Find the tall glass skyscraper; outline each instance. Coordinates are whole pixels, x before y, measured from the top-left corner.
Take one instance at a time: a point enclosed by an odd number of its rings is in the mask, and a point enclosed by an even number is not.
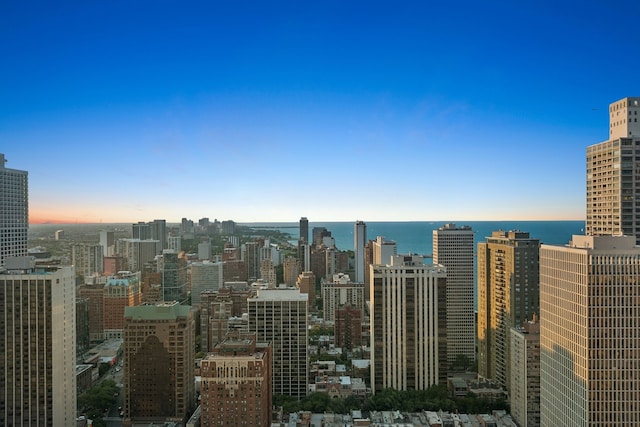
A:
[[[28,210],[28,175],[26,171],[11,169],[5,167],[6,160],[4,154],[0,154],[0,267],[3,266],[7,257],[23,256],[27,256]]]

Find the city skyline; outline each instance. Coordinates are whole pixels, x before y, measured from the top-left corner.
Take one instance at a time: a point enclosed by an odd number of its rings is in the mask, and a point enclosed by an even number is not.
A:
[[[634,94],[635,43],[611,30],[639,10],[640,5],[624,1],[617,7],[595,4],[476,4],[467,1],[452,7],[408,1],[390,8],[386,3],[302,5],[295,3],[261,5],[193,3],[190,7],[141,1],[134,4],[76,4],[69,2],[34,9],[18,3],[0,6],[0,35],[11,42],[0,47],[6,65],[0,72],[0,144],[9,168],[29,171],[30,223],[122,223],[163,218],[172,223],[183,217],[232,219],[238,222],[293,221],[303,216],[322,221],[508,220],[581,219],[585,217],[584,175],[586,147],[608,139],[608,104]],[[614,79],[609,64],[616,63],[625,58]],[[313,198],[331,188],[331,198]]]

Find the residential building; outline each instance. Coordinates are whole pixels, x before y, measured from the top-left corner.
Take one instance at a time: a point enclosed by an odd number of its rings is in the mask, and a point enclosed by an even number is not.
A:
[[[34,257],[12,257],[3,259],[6,270],[0,274],[0,354],[0,419],[5,426],[75,426],[76,412],[76,314],[75,273],[72,267],[36,267]]]
[[[71,245],[71,256],[72,264],[75,268],[76,274],[78,277],[83,279],[95,275],[102,275],[104,271],[103,246],[98,244],[93,244],[77,243]]]
[[[104,340],[104,288],[105,282],[95,280],[93,283],[85,283],[78,288],[78,294],[80,298],[88,300],[89,320],[89,337],[91,342],[95,342]]]
[[[510,344],[509,333],[511,327],[521,325],[534,314],[539,313],[539,240],[531,238],[528,232],[516,231],[494,231],[486,241],[478,244],[478,372],[481,377],[494,380],[507,390],[510,384]]]
[[[453,224],[447,224],[433,231],[433,263],[445,266],[447,270],[447,295],[446,299],[447,307],[447,353],[448,361],[451,365],[460,357],[464,357],[470,362],[475,362],[476,336],[474,301],[474,233],[470,226],[457,226]]]
[[[284,283],[288,286],[295,286],[297,278],[300,273],[300,263],[298,259],[290,256],[286,257],[283,263],[283,269]]]
[[[392,257],[397,255],[397,244],[393,241],[387,240],[382,236],[377,236],[376,240],[372,241],[372,264],[377,265],[385,265],[390,264]]]
[[[640,307],[640,249],[636,245],[636,236],[574,236],[568,246],[542,245],[540,253],[540,416],[541,426],[607,426],[640,425]]]
[[[194,311],[188,305],[180,305],[176,302],[165,302],[158,305],[144,305],[125,308],[125,324],[123,349],[125,362],[123,380],[123,396],[124,426],[162,422],[185,422],[187,416],[195,406],[194,360],[195,342],[195,326]]]
[[[201,408],[201,426],[244,426],[267,427],[271,426],[272,396],[271,348],[269,343],[256,342],[256,334],[228,334],[223,341],[216,345],[202,361],[200,370],[201,382],[200,404]]]
[[[27,256],[27,236],[29,223],[28,196],[28,173],[25,171],[7,168],[5,165],[7,161],[4,154],[0,154],[0,199],[2,202],[0,205],[0,267],[4,265],[4,260],[8,257],[16,257]]]
[[[157,272],[161,273],[163,296],[164,301],[174,301],[185,302],[188,297],[188,277],[187,273],[188,267],[186,259],[183,255],[171,250],[166,249],[161,256],[158,257]]]
[[[289,288],[281,288],[271,289],[263,288],[257,290],[257,294],[253,297],[248,298],[249,314],[249,332],[256,332],[258,342],[271,342],[273,351],[272,391],[274,395],[282,394],[300,399],[306,396],[309,376],[308,371],[309,348],[308,335],[308,294],[301,293],[299,289]]]
[[[126,307],[141,305],[142,299],[140,277],[140,272],[134,273],[126,271],[122,271],[115,275],[108,277],[103,288],[104,294],[103,299],[104,339],[122,339],[124,324],[124,313]]]
[[[640,205],[636,205],[636,190],[640,185],[640,174],[635,166],[640,156],[640,124],[637,119],[640,108],[640,98],[627,97],[609,105],[610,131],[609,140],[587,147],[587,206],[586,235],[628,235],[636,237],[636,244],[640,244]]]
[[[446,268],[440,265],[424,264],[423,257],[414,255],[399,255],[392,258],[390,265],[374,265],[370,266],[372,279],[370,308],[371,334],[371,383],[373,394],[388,387],[400,390],[424,390],[435,384],[446,384],[447,373],[446,300]]]
[[[160,243],[156,240],[126,239],[119,239],[117,242],[117,252],[119,256],[124,257],[127,261],[127,270],[134,272],[143,271],[145,264],[155,259],[157,246]]]
[[[114,231],[105,230],[100,231],[99,243],[101,247],[102,245],[103,250],[102,257],[110,257],[114,256],[115,252],[115,235]]]
[[[364,283],[357,283],[351,282],[349,275],[341,273],[333,275],[332,280],[321,280],[321,288],[323,307],[323,320],[331,322],[335,321],[335,311],[348,304],[355,309],[364,309],[365,300]]]
[[[536,315],[531,321],[527,321],[520,327],[511,328],[510,334],[511,344],[511,376],[510,397],[511,415],[520,427],[540,427],[540,324]]]
[[[275,287],[276,283],[276,274],[275,267],[271,259],[265,259],[260,262],[260,278],[266,283],[272,287]]]
[[[311,271],[304,271],[299,274],[296,282],[296,286],[300,291],[300,292],[308,295],[309,309],[315,309],[316,301],[316,278],[315,274]]]
[[[349,303],[335,310],[334,323],[334,346],[350,350],[363,345],[363,308],[352,307]]]
[[[354,247],[355,267],[354,265],[355,273],[355,282],[364,283],[364,272],[365,268],[364,259],[364,250],[366,241],[366,224],[362,221],[357,220],[354,226]]]

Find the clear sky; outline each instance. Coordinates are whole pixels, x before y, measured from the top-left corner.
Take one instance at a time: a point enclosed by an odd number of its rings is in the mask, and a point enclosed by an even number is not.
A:
[[[205,217],[242,222],[298,220],[303,215],[314,221],[583,219],[585,215],[585,148],[608,138],[608,104],[625,96],[639,96],[640,45],[634,26],[640,13],[640,1],[436,1],[208,2],[134,1],[23,2],[11,0],[0,2],[0,153],[7,155],[7,167],[29,171],[30,222],[134,222],[163,218],[171,222]]]

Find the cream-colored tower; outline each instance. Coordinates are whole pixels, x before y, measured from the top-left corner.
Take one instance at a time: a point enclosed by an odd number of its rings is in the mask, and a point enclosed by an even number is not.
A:
[[[587,147],[587,208],[586,235],[631,235],[636,237],[636,242],[640,244],[640,222],[636,219],[640,211],[636,204],[637,193],[640,189],[640,175],[635,166],[640,156],[640,102],[640,98],[626,98],[610,104],[610,133],[609,140]]]
[[[540,253],[541,353],[540,405],[542,426],[605,426],[640,425],[640,248],[635,247],[634,237],[610,236],[575,236],[568,246],[542,245]]]

